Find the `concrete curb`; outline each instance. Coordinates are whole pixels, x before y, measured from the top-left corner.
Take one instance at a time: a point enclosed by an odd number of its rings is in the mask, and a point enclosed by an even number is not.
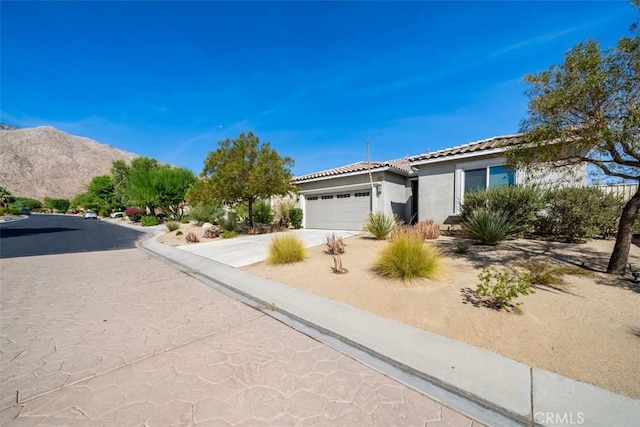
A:
[[[422,392],[437,401],[491,426],[514,425],[558,425],[579,424],[598,426],[635,426],[640,418],[640,401],[623,396],[549,372],[536,369],[498,354],[385,318],[381,316],[253,275],[213,260],[165,245],[155,240],[164,230],[157,230],[149,237],[144,237],[138,242],[141,248],[162,258],[182,271],[327,344]]]

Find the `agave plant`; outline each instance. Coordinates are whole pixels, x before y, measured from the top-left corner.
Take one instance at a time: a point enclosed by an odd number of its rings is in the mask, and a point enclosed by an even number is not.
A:
[[[496,245],[501,241],[505,240],[512,237],[517,232],[517,228],[504,213],[494,211],[487,209],[479,209],[467,218],[462,225],[463,231],[473,238],[477,239],[482,243],[488,245]]]

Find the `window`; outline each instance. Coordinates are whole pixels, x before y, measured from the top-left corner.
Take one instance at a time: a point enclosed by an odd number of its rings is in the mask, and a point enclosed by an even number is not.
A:
[[[345,193],[347,194],[339,194],[338,193],[337,198],[349,198],[351,197],[350,193]]]
[[[356,197],[368,197],[370,196],[370,192],[357,192],[353,195]]]
[[[477,191],[508,185],[513,185],[515,182],[515,175],[514,170],[503,165],[502,165],[483,168],[466,170],[464,172],[464,193]]]
[[[311,201],[318,200],[318,197],[316,196],[310,196],[305,200]]]
[[[321,196],[321,199],[324,200],[333,199],[333,195],[325,195]]]

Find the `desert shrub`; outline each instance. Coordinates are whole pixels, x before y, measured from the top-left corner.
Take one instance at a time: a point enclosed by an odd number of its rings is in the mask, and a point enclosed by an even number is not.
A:
[[[213,228],[207,228],[204,232],[204,237],[210,239],[218,237],[219,233],[219,232],[217,229]]]
[[[483,268],[477,277],[481,282],[477,284],[477,288],[473,292],[480,297],[488,299],[487,304],[497,309],[508,309],[514,306],[511,301],[521,295],[528,295],[536,292],[531,288],[531,283],[529,278],[525,276],[521,277],[517,275],[504,272],[501,273],[489,268]],[[521,305],[520,301],[514,305]]]
[[[488,245],[495,245],[502,241],[512,237],[516,234],[517,227],[513,225],[505,214],[484,208],[477,210],[462,222],[462,230],[471,237],[478,240],[482,243]]]
[[[263,224],[270,224],[274,218],[274,214],[272,209],[269,203],[264,201],[258,201],[253,208],[253,217],[254,221]]]
[[[272,240],[269,249],[268,264],[280,264],[293,263],[301,261],[306,257],[306,250],[302,241],[294,235],[289,235],[286,234],[282,235],[276,235]]]
[[[159,224],[160,223],[158,219],[155,215],[143,215],[141,219],[141,224],[143,227],[146,226],[154,226]]]
[[[146,209],[138,208],[127,208],[125,211],[125,215],[133,222],[139,222],[142,218],[142,216],[146,214]]]
[[[295,203],[291,201],[281,201],[276,204],[275,211],[276,219],[281,227],[288,227],[291,223],[291,212],[295,207]]]
[[[381,212],[370,212],[364,225],[364,229],[374,235],[375,239],[383,240],[387,238],[399,225],[395,217],[389,214]]]
[[[237,236],[238,234],[238,232],[233,230],[224,230],[220,235],[220,237],[224,239],[233,238]]]
[[[345,245],[342,237],[336,236],[335,232],[330,234],[326,236],[326,244],[325,242],[327,248],[325,252],[332,255],[339,255],[345,252]]]
[[[465,193],[464,200],[461,206],[461,217],[463,222],[470,220],[477,211],[486,210],[503,213],[506,218],[508,218],[514,229],[514,233],[519,234],[533,230],[538,220],[537,214],[544,208],[544,193],[539,187],[531,185],[523,186],[503,186],[476,192]]]
[[[180,227],[180,223],[176,221],[170,221],[165,224],[168,231],[171,232],[179,229]]]
[[[189,243],[195,243],[199,242],[199,239],[197,235],[193,232],[188,232],[185,237],[185,240]]]
[[[469,252],[470,248],[470,243],[467,241],[457,241],[452,247],[453,252],[457,254],[466,254]]]
[[[289,218],[292,226],[296,229],[300,229],[302,225],[303,215],[303,210],[300,208],[295,207],[290,210],[289,214]]]
[[[183,233],[181,230],[179,230],[176,232],[176,236],[180,236],[184,234]]]
[[[440,236],[440,229],[439,225],[432,220],[428,220],[426,221],[422,221],[415,224],[413,226],[422,237],[429,240],[436,239]]]
[[[565,285],[566,283],[563,276],[568,275],[581,275],[583,276],[591,274],[577,267],[558,266],[547,262],[528,260],[520,260],[517,264],[517,269],[522,270],[522,277],[526,278],[532,286],[542,286]]]
[[[204,202],[192,207],[189,211],[189,215],[187,219],[187,223],[192,219],[196,220],[203,223],[208,222],[214,224],[218,223],[220,219],[224,216],[224,210],[223,206],[217,203],[213,202]]]
[[[184,224],[188,224],[189,223],[191,219],[189,215],[185,215],[180,218],[180,223]]]
[[[381,252],[376,260],[374,268],[380,275],[396,279],[407,280],[422,278],[430,278],[436,276],[440,270],[442,263],[440,254],[436,249],[431,246],[426,244],[422,238],[412,233],[399,233],[395,235]]]
[[[582,242],[597,237],[611,237],[616,233],[618,220],[624,205],[623,199],[615,195],[606,193],[596,187],[583,187],[579,188],[560,188],[549,191],[545,197],[546,209],[540,216],[539,225],[537,231],[542,234],[549,234],[564,239],[569,242]]]
[[[7,214],[10,215],[19,215],[20,213],[20,209],[22,209],[17,207],[11,206],[7,208]]]
[[[0,207],[0,216],[5,215],[6,211],[6,208],[1,206]]]
[[[100,208],[99,212],[98,210],[98,215],[102,217],[108,217],[110,213],[108,209],[104,208]]]

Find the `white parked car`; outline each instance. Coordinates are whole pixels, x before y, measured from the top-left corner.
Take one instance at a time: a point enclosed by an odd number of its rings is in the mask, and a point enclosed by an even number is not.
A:
[[[92,210],[86,210],[83,215],[83,219],[98,219],[98,216],[96,212]]]

